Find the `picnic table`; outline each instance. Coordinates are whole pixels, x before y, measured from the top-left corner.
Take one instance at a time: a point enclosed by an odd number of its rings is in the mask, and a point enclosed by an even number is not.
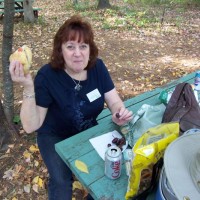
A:
[[[119,127],[112,122],[111,118],[111,114],[109,110],[105,108],[98,118],[98,125],[95,126],[78,134],[73,136],[58,143],[55,146],[56,151],[59,155],[72,171],[77,178],[80,182],[88,191],[95,200],[123,200],[126,193],[128,182],[128,178],[125,171],[125,164],[122,165],[122,172],[120,178],[113,180],[106,177],[104,173],[104,162],[93,147],[89,140],[90,139],[115,130],[119,130]],[[129,99],[124,102],[126,107],[136,113],[139,108],[144,104],[156,105],[161,103],[159,99],[158,99],[160,92],[166,89],[172,90],[178,83],[185,82],[192,83],[194,82],[195,72],[190,74],[189,74],[164,86],[142,94],[135,97]],[[80,170],[76,168],[75,163],[76,160],[80,160],[86,164],[89,170],[89,174],[81,172]],[[147,197],[148,200],[155,200],[155,192]]]
[[[24,11],[23,2],[23,0],[15,0],[14,4],[15,3],[14,7],[15,5],[15,13],[20,13],[20,15],[23,15]],[[4,0],[0,0],[0,12],[1,18],[4,14]],[[40,8],[38,8],[34,7],[33,10],[34,15],[37,19],[38,17],[38,11],[42,9]]]

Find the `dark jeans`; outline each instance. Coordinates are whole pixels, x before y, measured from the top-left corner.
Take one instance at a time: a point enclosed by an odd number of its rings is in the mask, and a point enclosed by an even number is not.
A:
[[[48,194],[48,199],[51,200],[71,200],[72,198],[72,182],[73,180],[71,171],[61,158],[59,156],[55,150],[55,144],[63,140],[63,138],[53,135],[49,134],[38,134],[37,139],[38,146],[40,150],[41,155],[47,168],[49,173]],[[92,196],[88,195],[88,199],[92,200]]]

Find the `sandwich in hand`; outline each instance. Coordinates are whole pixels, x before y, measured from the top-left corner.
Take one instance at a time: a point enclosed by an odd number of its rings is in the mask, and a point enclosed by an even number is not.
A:
[[[30,48],[28,46],[24,45],[23,46],[17,49],[14,53],[10,55],[10,59],[9,57],[10,62],[16,60],[14,61],[19,61],[23,66],[24,74],[28,74],[32,63],[32,52]]]

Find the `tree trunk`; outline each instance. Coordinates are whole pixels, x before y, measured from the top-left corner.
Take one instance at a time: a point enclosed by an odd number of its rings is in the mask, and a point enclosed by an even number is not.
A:
[[[5,0],[4,3],[4,11],[3,32],[2,53],[2,67],[3,75],[2,94],[2,98],[0,104],[0,150],[5,147],[5,146],[9,141],[13,141],[17,136],[16,132],[12,123],[14,108],[13,86],[8,67],[9,65],[9,57],[12,51],[13,32],[14,26],[14,0]]]
[[[99,2],[97,8],[97,9],[101,9],[110,8],[111,6],[109,2],[109,0],[99,0]]]
[[[2,49],[2,53],[3,81],[3,85],[2,92],[3,90],[2,100],[4,111],[4,112],[9,123],[11,122],[13,118],[14,106],[13,87],[13,83],[11,79],[8,66],[9,66],[9,57],[12,52],[13,33],[14,25],[14,0],[7,0],[3,2],[5,2],[4,11],[3,36]]]
[[[24,14],[24,22],[30,23],[34,23],[35,19],[32,5],[33,1],[34,0],[23,0]]]
[[[9,124],[5,116],[2,104],[0,101],[0,117],[1,115],[0,120],[0,152],[4,151],[8,148],[8,144],[11,143],[13,143],[18,138],[17,131],[14,126],[13,124]]]

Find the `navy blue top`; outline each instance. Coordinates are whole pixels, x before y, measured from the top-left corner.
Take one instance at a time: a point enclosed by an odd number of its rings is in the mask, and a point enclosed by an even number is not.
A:
[[[34,85],[35,83],[36,103],[37,105],[42,107],[49,108],[43,124],[37,131],[40,134],[46,133],[50,134],[54,134],[66,137],[69,137],[75,134],[91,127],[97,124],[96,118],[104,108],[104,100],[105,102],[104,93],[105,93],[113,89],[114,87],[113,81],[112,81],[107,69],[101,59],[97,59],[95,66],[87,71],[87,80],[81,81],[80,80],[80,84],[82,87],[80,91],[74,90],[75,84],[71,77],[63,70],[56,70],[52,68],[50,64],[44,65],[38,72],[35,78]],[[90,102],[86,94],[96,89],[97,89],[102,96],[91,102]],[[79,82],[76,79],[77,84]]]

